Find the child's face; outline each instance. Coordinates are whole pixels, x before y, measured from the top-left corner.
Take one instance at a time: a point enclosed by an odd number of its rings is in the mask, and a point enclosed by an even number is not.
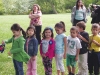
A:
[[[19,36],[20,34],[20,30],[18,31],[12,30],[14,36]]]
[[[63,28],[59,28],[55,27],[55,30],[57,34],[59,34],[63,33]]]
[[[46,30],[45,33],[45,37],[47,38],[51,38],[52,33],[51,30]]]
[[[76,37],[77,37],[78,33],[77,34],[76,30],[70,30],[70,34],[73,38]]]
[[[76,26],[79,32],[83,31],[82,30],[82,28],[81,28],[77,26]]]
[[[97,35],[99,30],[97,29],[99,28],[92,28],[92,30],[91,30],[93,35]]]
[[[29,36],[33,36],[34,34],[34,30],[32,29],[30,29],[27,31],[28,35]]]
[[[35,11],[39,9],[38,8],[37,6],[33,6],[33,10]]]

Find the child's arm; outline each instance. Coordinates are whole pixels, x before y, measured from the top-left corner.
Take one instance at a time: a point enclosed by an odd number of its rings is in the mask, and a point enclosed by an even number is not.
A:
[[[6,43],[12,43],[12,39],[14,38],[11,38],[5,41],[2,42]]]
[[[13,49],[11,49],[10,52],[12,54],[20,52],[23,50],[24,50],[24,48],[25,40],[21,39],[18,41],[18,46],[20,47]]]
[[[66,58],[67,46],[67,38],[65,36],[63,40],[64,42],[64,60]]]
[[[92,40],[93,43],[100,47],[100,43],[96,42],[98,41]]]
[[[84,41],[84,42],[89,43],[89,35],[87,34],[86,33],[84,37],[79,34],[78,33],[78,38],[79,38]]]
[[[38,40],[36,39],[34,39],[33,44],[34,45],[33,48],[34,53],[33,56],[36,56],[38,52]]]
[[[79,56],[80,49],[77,49],[75,60],[77,61]]]

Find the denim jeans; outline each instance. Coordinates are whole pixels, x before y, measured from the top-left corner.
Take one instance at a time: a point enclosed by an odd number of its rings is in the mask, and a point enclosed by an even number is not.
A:
[[[23,62],[20,62],[14,59],[13,60],[15,71],[16,74],[14,75],[24,75],[23,68]]]

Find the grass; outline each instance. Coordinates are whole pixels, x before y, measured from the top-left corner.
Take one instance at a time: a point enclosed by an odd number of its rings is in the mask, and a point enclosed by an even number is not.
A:
[[[0,42],[2,42],[2,40],[9,39],[11,36],[12,38],[12,31],[11,33],[10,28],[13,23],[17,23],[20,24],[23,29],[26,30],[26,29],[29,25],[30,19],[29,21],[28,15],[3,15],[5,16],[0,16]],[[53,14],[49,14],[47,15],[43,15],[42,18],[43,23],[42,27],[42,31],[45,27],[49,26],[53,28],[54,30],[54,26],[57,22],[62,21],[64,21],[66,25],[66,31],[68,31],[64,34],[69,35],[69,29],[70,29],[72,25],[70,21],[70,14],[55,14],[57,15]],[[0,75],[14,75],[14,69],[13,65],[12,60],[11,58],[8,58],[7,52],[10,50],[11,46],[11,44],[7,44],[6,47],[6,51],[5,49],[4,53],[0,53]],[[41,58],[39,53],[38,51],[37,62],[37,67],[38,75],[44,75],[44,71]],[[89,34],[91,33],[90,28],[91,28],[91,24],[90,23],[91,19],[88,15],[87,19],[88,17],[88,21],[86,25],[87,25],[86,30]],[[55,59],[53,59],[53,75],[56,75],[56,68]],[[24,72],[26,72],[26,64],[24,64]],[[54,33],[56,37],[55,29],[54,32]],[[64,64],[66,63],[64,59]],[[67,73],[67,68],[66,70],[66,75]],[[76,71],[77,73],[77,68]]]

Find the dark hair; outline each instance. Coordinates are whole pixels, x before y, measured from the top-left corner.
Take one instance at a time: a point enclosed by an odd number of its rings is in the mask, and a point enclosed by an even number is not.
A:
[[[92,23],[92,28],[91,29],[95,28],[99,29],[100,28],[99,24],[95,23],[93,25]]]
[[[12,32],[13,30],[16,31],[22,31],[23,37],[26,38],[26,34],[24,30],[21,28],[19,24],[16,23],[12,25],[11,28]]]
[[[43,32],[42,35],[43,39],[45,39],[46,38],[45,33],[46,30],[50,30],[52,34],[51,35],[52,39],[54,37],[53,30],[51,27],[46,27]]]
[[[33,37],[34,36],[35,38],[36,34],[36,30],[34,26],[29,26],[26,31],[27,38],[28,36],[28,31],[29,29],[33,29],[34,31]]]
[[[66,32],[65,27],[65,23],[62,21],[58,22],[60,23],[56,23],[55,27],[59,28],[63,28],[63,31]]]
[[[78,33],[79,32],[77,27],[76,26],[72,26],[70,30],[70,31],[73,30],[74,30]]]
[[[79,1],[83,1],[81,0],[77,0],[76,4],[76,8],[78,11],[79,8],[79,4],[78,6]],[[82,10],[83,9],[83,5],[81,5]]]
[[[86,26],[84,21],[81,21],[77,23],[76,26],[78,26],[78,27],[83,29],[84,31],[86,27]]]

